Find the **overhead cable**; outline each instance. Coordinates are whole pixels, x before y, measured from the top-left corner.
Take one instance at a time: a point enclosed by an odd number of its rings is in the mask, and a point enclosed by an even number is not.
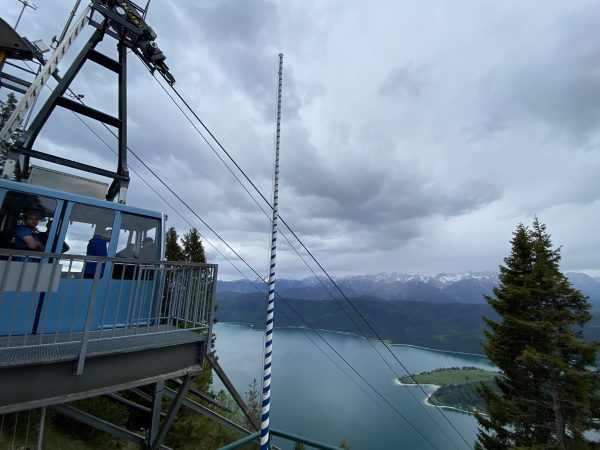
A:
[[[379,334],[367,320],[354,304],[347,296],[324,268],[282,217],[280,215],[280,220],[309,255],[344,298],[361,319],[374,334],[379,341],[384,345],[387,350],[412,380],[417,387],[426,395],[427,394],[421,385],[416,380],[414,376],[405,366],[394,353]],[[171,85],[170,87],[181,101],[230,160],[268,206],[272,209],[272,205],[240,166],[200,118],[175,87]],[[448,418],[439,406],[435,405],[437,410],[456,433],[471,450],[473,448],[469,443],[455,426]],[[236,178],[239,183],[239,177]],[[255,202],[257,201],[251,196]],[[230,171],[232,170],[227,166]]]
[[[435,448],[437,448],[409,422],[407,418],[403,415],[370,383],[340,354],[328,343],[326,339],[303,318],[288,302],[288,301],[277,292],[274,292],[277,296],[305,325],[309,329],[314,333],[355,373],[381,398],[414,429]],[[306,329],[303,328],[302,331],[310,342],[345,375],[375,403],[385,412],[389,414],[378,402],[329,355],[306,333]],[[204,236],[205,240],[225,259],[260,293],[265,293],[252,281],[208,239]],[[77,114],[73,113],[101,142],[115,154],[118,153]],[[137,173],[135,169],[131,168],[132,172],[136,174],[164,203],[170,206],[169,202],[145,180]],[[175,209],[171,207],[189,226],[193,225]],[[136,158],[141,163],[145,165],[130,147],[128,149]],[[288,315],[283,310],[279,312],[292,323]],[[242,257],[241,259],[244,263],[253,270],[257,276],[258,274]],[[151,171],[154,177],[158,179],[157,175]],[[108,128],[107,128],[108,132],[115,133]],[[290,243],[288,238],[284,236],[286,240]]]

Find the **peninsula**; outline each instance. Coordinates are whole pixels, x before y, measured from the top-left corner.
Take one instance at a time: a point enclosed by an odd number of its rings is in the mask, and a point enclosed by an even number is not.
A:
[[[428,397],[428,403],[439,406],[455,408],[469,413],[486,412],[485,403],[479,394],[476,387],[481,383],[487,384],[494,389],[497,389],[494,380],[498,375],[497,373],[480,369],[473,367],[463,367],[461,368],[445,368],[410,376],[406,376],[399,379],[402,384],[409,385],[417,383],[423,385],[434,385],[438,388]]]

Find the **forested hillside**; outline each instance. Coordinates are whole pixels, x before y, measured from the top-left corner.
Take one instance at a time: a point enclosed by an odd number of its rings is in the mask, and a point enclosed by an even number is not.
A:
[[[483,333],[484,327],[483,316],[494,318],[495,314],[488,304],[458,303],[447,303],[443,304],[430,302],[389,301],[367,296],[350,299],[357,309],[369,322],[383,339],[396,343],[414,345],[444,350],[474,353],[482,353],[481,346],[484,341]],[[293,326],[309,326],[318,329],[348,332],[371,338],[375,337],[349,304],[345,301],[293,299],[282,300],[276,297],[275,318],[276,327]],[[265,320],[265,296],[258,293],[242,294],[230,292],[222,292],[217,295],[217,304],[216,319],[223,322],[242,322],[263,328]],[[600,316],[595,316],[585,333],[587,339],[600,340]],[[306,322],[299,319],[292,309],[298,313]]]

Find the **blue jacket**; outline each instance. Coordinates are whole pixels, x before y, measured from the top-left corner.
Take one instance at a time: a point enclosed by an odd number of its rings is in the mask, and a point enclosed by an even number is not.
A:
[[[26,225],[21,225],[16,228],[15,233],[15,245],[16,249],[23,250],[29,250],[23,238],[29,236],[33,237],[37,242],[42,242],[39,238],[38,233],[36,232]]]
[[[92,239],[88,242],[86,254],[90,256],[108,256],[108,251],[107,247],[108,241],[100,235],[94,235]],[[87,262],[84,267],[84,278],[93,278],[95,273],[97,262]],[[102,277],[104,270],[104,264],[102,264],[101,273]]]

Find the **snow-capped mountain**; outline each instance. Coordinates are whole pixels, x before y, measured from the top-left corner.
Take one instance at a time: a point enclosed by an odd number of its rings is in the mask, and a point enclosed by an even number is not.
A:
[[[371,296],[391,301],[417,301],[447,303],[484,303],[484,295],[492,295],[493,288],[498,285],[498,274],[491,272],[466,272],[462,273],[441,273],[434,275],[395,273],[381,273],[369,275],[358,275],[346,276],[334,279],[335,284],[349,297]],[[343,296],[329,279],[311,277],[299,280],[280,279],[276,281],[276,289],[279,294],[288,298],[312,300],[326,300]],[[572,272],[566,274],[575,287],[587,295],[595,308],[600,308],[600,281],[585,274]],[[218,292],[231,292],[244,293],[257,292],[257,287],[264,290],[264,283],[258,282],[253,284],[245,280],[236,281],[219,281],[217,287]]]

